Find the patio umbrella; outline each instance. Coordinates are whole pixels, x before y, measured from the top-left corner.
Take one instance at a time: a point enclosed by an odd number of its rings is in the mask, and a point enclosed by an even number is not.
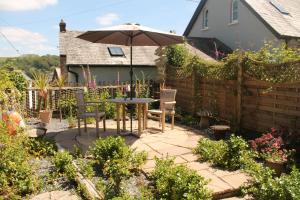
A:
[[[81,39],[96,43],[112,44],[130,46],[130,100],[133,96],[133,83],[132,54],[132,46],[165,46],[174,44],[183,43],[184,42],[183,37],[178,35],[157,30],[144,26],[137,24],[128,23],[121,25],[115,26],[93,31],[88,31],[76,37]],[[132,131],[132,114],[131,116],[131,133]]]

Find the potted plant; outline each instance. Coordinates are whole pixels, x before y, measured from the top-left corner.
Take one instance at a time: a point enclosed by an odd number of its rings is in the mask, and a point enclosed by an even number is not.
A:
[[[281,149],[279,150],[274,149],[270,152],[263,153],[263,157],[265,158],[265,165],[270,168],[274,170],[277,176],[280,176],[285,170],[285,166],[287,162],[287,159],[290,154],[290,152],[284,149],[282,151]]]
[[[44,123],[49,123],[52,117],[52,110],[49,109],[48,104],[48,94],[49,82],[47,74],[39,72],[33,72],[32,75],[34,80],[33,82],[35,87],[39,90],[38,93],[39,100],[38,102],[39,116],[40,120]]]
[[[284,143],[279,130],[272,128],[270,132],[262,135],[261,137],[254,139],[256,140],[251,140],[250,143],[251,147],[258,152],[260,158],[264,160],[267,167],[268,167],[274,170],[278,176],[284,171],[286,163],[287,163],[288,159],[291,155],[293,151],[287,150],[285,148]]]

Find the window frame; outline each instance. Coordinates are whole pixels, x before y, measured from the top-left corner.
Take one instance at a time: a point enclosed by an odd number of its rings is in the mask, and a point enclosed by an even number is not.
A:
[[[239,12],[238,8],[239,8],[238,4],[238,0],[233,0],[231,1],[230,16],[230,23],[237,23],[239,19]],[[234,16],[236,15],[236,17],[234,20]],[[236,3],[236,8],[235,6]]]
[[[122,48],[117,46],[110,46],[108,47],[107,48],[109,53],[111,57],[124,57],[125,55],[125,54]]]
[[[208,9],[205,9],[203,13],[203,14],[202,18],[203,16],[202,23],[202,29],[208,29],[208,11],[209,13]]]

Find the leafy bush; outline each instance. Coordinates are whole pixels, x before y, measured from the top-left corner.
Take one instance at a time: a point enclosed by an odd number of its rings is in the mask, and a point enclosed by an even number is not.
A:
[[[141,166],[146,159],[146,154],[143,152],[136,153],[127,145],[126,144],[123,138],[119,137],[113,137],[111,136],[104,139],[99,139],[95,142],[93,148],[92,146],[90,150],[95,159],[97,160],[101,167],[103,167],[106,162],[110,160],[121,159],[125,160],[128,164],[126,165],[132,170],[136,169]]]
[[[55,141],[49,139],[43,138],[29,138],[24,144],[29,154],[33,155],[36,157],[40,157],[53,156],[57,150],[57,145],[56,147]]]
[[[281,136],[279,135],[283,134],[278,130],[272,127],[271,132],[263,134],[262,136],[257,138],[254,140],[250,140],[250,144],[252,148],[253,149],[258,152],[258,154],[261,158],[272,161],[279,162],[285,162],[289,159],[287,158],[292,158],[293,152],[294,151],[289,151],[285,149],[284,148],[284,142]]]
[[[60,151],[55,154],[52,161],[55,167],[57,172],[60,174],[64,174],[71,180],[73,180],[75,177],[76,170],[74,166],[72,164],[73,158],[71,154],[69,152],[65,151]]]
[[[107,102],[107,100],[111,97],[108,90],[107,89],[102,91],[101,90],[100,96],[100,100],[103,101],[102,105],[105,109],[106,117],[110,119],[113,119],[116,115],[116,109],[115,104]]]
[[[76,100],[75,98],[71,98],[66,96],[62,96],[59,100],[58,105],[61,109],[64,116],[65,117],[73,117],[76,115],[76,111],[77,109],[76,110],[77,103],[76,105]]]
[[[224,166],[225,164],[224,165],[225,160],[224,160],[226,152],[228,148],[227,144],[222,140],[218,141],[215,141],[205,138],[198,140],[198,144],[197,146],[194,150],[194,154],[195,153],[199,156],[200,160],[204,161],[208,161],[218,166]]]
[[[8,136],[6,129],[2,125],[0,128],[0,161],[0,195],[5,199],[18,199],[22,196],[29,194],[35,191],[37,187],[37,182],[32,168],[28,160],[29,155],[23,145],[25,139],[22,135],[18,135],[13,137]]]
[[[13,72],[9,72],[8,74],[10,81],[12,81],[13,82],[15,87],[21,92],[23,92],[27,89],[28,83],[26,79],[24,77],[20,71],[11,71]]]
[[[189,54],[188,50],[183,46],[181,45],[172,45],[166,48],[167,58],[168,64],[169,64],[176,67],[180,67],[185,65],[187,61]]]
[[[248,173],[253,177],[247,185],[243,187],[243,193],[251,195],[254,199],[267,200],[271,199],[284,200],[296,200],[300,199],[300,173],[298,168],[293,168],[290,175],[284,174],[280,176],[282,177],[277,177],[273,178],[273,171],[269,169],[257,164],[256,166],[249,167]]]
[[[152,178],[155,184],[156,194],[156,199],[168,199],[172,200],[187,199],[201,199],[206,200],[212,198],[211,193],[206,187],[208,182],[201,176],[197,175],[196,171],[188,169],[185,165],[175,165],[173,159],[156,159],[156,166],[154,170],[151,174],[151,178]]]
[[[262,136],[257,138],[254,140],[250,140],[250,144],[252,148],[260,153],[265,153],[270,151],[277,150],[281,149],[283,145],[283,141],[281,137],[275,137],[275,135],[277,131],[276,129],[272,129],[271,132],[263,134]]]
[[[234,51],[232,54],[228,54],[221,62],[208,61],[203,59],[188,52],[188,51],[183,45],[177,45],[168,47],[166,53],[168,61],[168,64],[178,67],[178,72],[180,76],[187,77],[196,72],[199,75],[208,79],[221,80],[237,80],[238,63],[242,62],[244,72],[259,80],[265,81],[273,84],[276,83],[280,83],[297,82],[300,77],[300,70],[299,66],[300,60],[300,54],[299,49],[295,49],[289,48],[285,45],[280,45],[275,47],[271,44],[266,43],[259,51],[249,51],[243,52],[239,50]]]
[[[197,146],[194,150],[195,153],[198,154],[200,159],[204,161],[208,161],[214,164],[214,165],[222,167],[230,170],[234,170],[239,169],[245,167],[248,160],[253,158],[254,156],[253,152],[251,152],[246,141],[241,138],[242,137],[232,135],[228,141],[213,141],[206,138],[200,139]]]
[[[77,165],[79,168],[81,173],[86,177],[91,179],[95,174],[94,169],[93,171],[93,166],[94,162],[90,161],[87,161],[83,159],[78,159],[78,161]]]
[[[108,179],[115,195],[119,195],[121,192],[121,185],[122,181],[130,177],[133,172],[137,172],[145,161],[148,155],[144,152],[140,152],[136,153],[126,144],[123,138],[119,137],[108,137],[104,139],[98,139],[90,149],[91,152],[97,162],[102,170],[104,174]]]

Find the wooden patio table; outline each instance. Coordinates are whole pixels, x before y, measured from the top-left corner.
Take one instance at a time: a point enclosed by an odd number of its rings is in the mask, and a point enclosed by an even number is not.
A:
[[[138,137],[142,134],[142,130],[143,130],[147,128],[147,116],[148,104],[155,101],[157,101],[151,98],[132,98],[134,99],[126,98],[116,98],[114,99],[109,99],[108,102],[115,103],[116,105],[116,111],[117,115],[116,119],[117,123],[117,133],[120,134],[120,124],[121,106],[122,108],[122,115],[123,127],[123,131],[126,132],[126,111],[125,106],[129,104],[137,104],[138,111],[137,115],[138,121],[138,133],[133,135]],[[142,116],[143,114],[143,118]]]

